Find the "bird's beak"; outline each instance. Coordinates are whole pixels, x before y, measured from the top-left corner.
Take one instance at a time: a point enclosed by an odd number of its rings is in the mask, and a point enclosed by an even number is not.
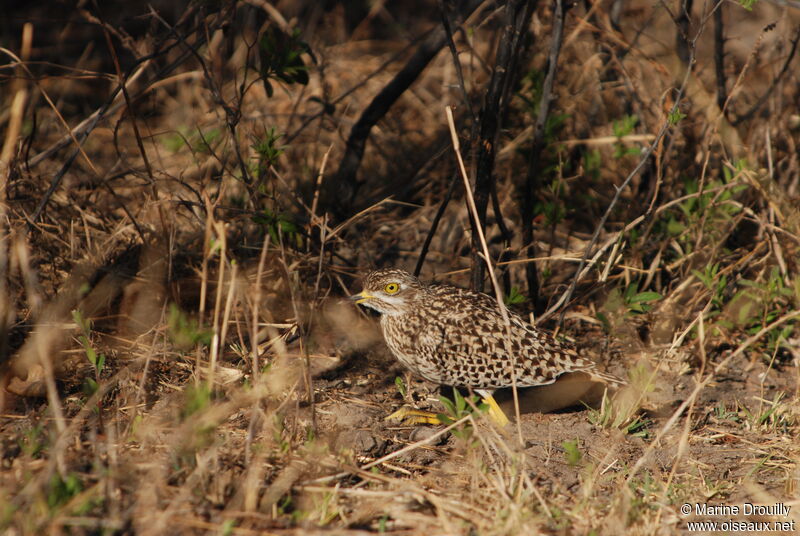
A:
[[[361,293],[356,294],[349,297],[349,299],[357,304],[360,304],[370,299],[376,298],[372,295],[366,291],[362,291]]]

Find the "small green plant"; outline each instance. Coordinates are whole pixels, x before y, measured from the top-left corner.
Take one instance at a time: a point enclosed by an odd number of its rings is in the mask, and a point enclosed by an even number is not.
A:
[[[307,85],[309,81],[308,68],[305,64],[302,57],[304,53],[312,53],[309,45],[301,39],[300,29],[294,29],[289,32],[285,32],[274,26],[270,26],[263,34],[259,42],[259,55],[261,63],[261,71],[262,81],[268,96],[272,97],[274,91],[271,80],[278,80],[290,85],[297,83],[303,85]]]
[[[524,295],[520,293],[520,288],[513,285],[508,295],[504,299],[505,304],[509,306],[524,303],[527,299]]]
[[[562,198],[565,182],[561,179],[559,171],[555,168],[545,170],[544,173],[556,174],[555,178],[548,183],[547,190],[548,194],[546,199],[536,202],[534,206],[534,214],[537,216],[543,216],[545,221],[545,226],[554,226],[563,221],[567,213],[565,204]]]
[[[198,127],[182,126],[176,130],[160,135],[158,138],[163,146],[172,153],[176,153],[187,145],[193,153],[212,154],[214,147],[221,138],[223,132],[219,127],[214,127],[207,130],[202,130]]]
[[[625,115],[621,120],[613,122],[612,127],[613,134],[616,138],[620,139],[632,133],[639,120],[637,115]],[[629,147],[620,141],[614,143],[614,151],[613,155],[615,159],[620,159],[630,155],[640,155],[641,149],[637,147]]]
[[[613,122],[612,127],[613,135],[618,138],[621,138],[632,133],[638,122],[638,116],[634,115],[624,115],[621,120]]]
[[[740,410],[746,415],[746,420],[750,427],[754,429],[765,429],[773,432],[787,428],[793,424],[787,417],[783,402],[785,397],[785,393],[781,391],[774,395],[772,401],[765,401],[767,406],[765,409],[763,402],[759,404],[758,410],[751,412],[744,404],[739,403]]]
[[[378,520],[378,533],[381,534],[385,534],[387,531],[387,523],[389,518],[388,514],[383,514],[385,515],[380,516]]]
[[[684,254],[692,253],[699,244],[697,240],[698,234],[710,243],[714,243],[724,237],[734,216],[741,211],[741,205],[734,201],[734,197],[749,187],[744,184],[729,184],[734,176],[729,168],[724,168],[724,181],[715,180],[706,183],[700,192],[701,185],[696,178],[684,178],[685,193],[689,197],[677,205],[677,210],[670,210],[664,214],[656,227],[663,234],[677,239]],[[737,173],[746,168],[746,161],[737,161],[736,165]],[[695,230],[699,233],[690,232]]]
[[[43,438],[44,426],[40,424],[30,428],[24,432],[22,437],[18,441],[18,445],[23,453],[32,458],[38,457],[43,451],[45,444]]]
[[[597,311],[596,317],[600,322],[604,333],[609,334],[612,332],[612,324],[607,315],[601,311]]]
[[[701,194],[690,197],[678,205],[689,225],[699,222],[701,216],[709,210],[706,219],[716,222],[721,219],[728,219],[742,210],[737,204],[726,203],[737,193],[746,187],[745,185],[718,191],[725,183],[718,181],[710,181]],[[689,179],[684,182],[686,195],[698,194],[700,185],[696,179]]]
[[[522,80],[523,90],[519,92],[519,97],[523,100],[524,104],[525,110],[530,117],[535,119],[538,114],[539,103],[541,99],[545,77],[545,72],[535,68],[531,68],[524,76]]]
[[[198,128],[196,137],[197,141],[194,147],[194,150],[199,153],[206,154],[213,154],[213,145],[221,137],[221,130],[218,128],[213,128],[203,132]]]
[[[739,423],[740,419],[737,411],[728,409],[724,401],[720,401],[720,402],[714,409],[714,415],[717,419],[722,421],[726,420]]]
[[[189,384],[184,391],[184,403],[181,412],[182,420],[209,407],[212,400],[212,392],[209,386],[204,381],[196,384]]]
[[[331,492],[323,492],[321,500],[317,501],[315,496],[314,503],[315,501],[314,509],[309,516],[310,518],[315,520],[316,524],[321,527],[328,525],[341,515],[339,507],[336,500],[336,494]]]
[[[213,334],[210,330],[202,328],[197,320],[190,317],[175,303],[171,303],[169,309],[167,321],[168,335],[173,345],[177,348],[185,351],[194,348],[198,343],[206,346],[210,344]]]
[[[729,183],[742,172],[748,170],[750,166],[746,158],[741,158],[733,161],[733,169],[727,166],[723,167],[723,176],[725,185]],[[737,193],[741,191],[746,190],[749,186],[742,184],[734,188],[733,192]]]
[[[619,429],[631,436],[645,439],[650,436],[648,430],[652,423],[650,420],[645,418],[639,414],[637,408],[633,406],[628,406],[622,407],[604,393],[600,408],[589,408],[588,419],[593,425],[604,428],[614,428]],[[631,378],[631,382],[636,385],[640,382],[634,378]],[[644,390],[652,390],[652,386],[647,386]]]
[[[668,118],[669,124],[673,126],[677,124],[688,116],[677,109],[672,111],[668,114]]]
[[[577,466],[580,462],[582,458],[582,454],[579,448],[578,443],[578,439],[574,440],[566,440],[562,442],[562,447],[564,451],[567,464],[571,466]]]
[[[638,292],[638,283],[632,283],[626,287],[622,296],[627,310],[631,314],[644,314],[652,309],[651,303],[663,299],[659,293],[652,291],[648,291]]]
[[[800,306],[800,296],[798,296],[798,279],[787,285],[777,266],[773,266],[765,280],[755,280],[742,279],[738,281],[739,288],[725,308],[725,321],[720,320],[720,324],[729,328],[736,326],[744,329],[746,333],[753,335],[759,332],[787,311]],[[769,331],[766,338],[758,343],[764,357],[770,361],[796,329],[797,322],[789,322]]]
[[[637,415],[629,423],[624,426],[623,431],[628,435],[645,439],[649,439],[649,428],[653,425],[652,421],[641,416],[642,415]]]
[[[458,389],[453,388],[453,398],[452,400],[444,396],[439,396],[440,402],[445,406],[446,414],[437,414],[437,419],[445,425],[449,425],[459,420],[472,413],[473,407],[477,407],[481,411],[488,411],[489,405],[480,402],[480,397],[473,395],[470,400],[472,404],[468,403],[466,398],[462,396]],[[472,427],[468,425],[464,425],[460,430],[454,430],[453,435],[465,439],[471,438],[472,432]]]
[[[278,159],[284,152],[287,146],[278,144],[279,140],[285,135],[277,131],[275,126],[264,129],[264,134],[256,140],[252,147],[258,156],[258,172],[259,176],[263,176],[270,168],[276,164]]]
[[[251,217],[254,222],[265,227],[268,233],[275,244],[279,244],[281,236],[285,237],[291,244],[298,248],[302,248],[302,236],[299,230],[299,226],[287,215],[283,213],[275,213],[268,208],[264,208],[261,213]]]
[[[83,317],[82,313],[78,310],[73,310],[72,315],[73,319],[80,329],[81,333],[78,338],[83,348],[87,358],[94,370],[95,378],[88,377],[84,379],[83,390],[89,396],[93,395],[98,389],[98,382],[103,371],[106,360],[105,354],[97,352],[90,343],[91,325],[91,321]]]
[[[158,138],[165,148],[172,153],[176,153],[186,145],[188,144],[187,135],[188,129],[182,128],[177,131],[163,134]]]
[[[786,285],[778,267],[773,265],[765,282],[751,281],[743,278],[739,283],[745,289],[734,296],[731,303],[734,304],[737,298],[744,295],[754,298],[756,303],[762,305],[756,312],[760,324],[759,329],[777,319],[781,313],[787,310],[795,298],[796,289]],[[751,328],[751,334],[757,331]]]
[[[56,473],[51,477],[47,490],[47,504],[52,513],[83,491],[83,484],[77,475],[71,473],[62,478],[60,474]]]
[[[566,113],[551,113],[545,122],[544,131],[544,141],[549,144],[556,140],[560,131],[561,131],[570,115]]]
[[[407,389],[404,381],[402,377],[398,376],[397,376],[394,381],[396,388],[403,398],[405,398],[407,393]]]
[[[293,503],[292,498],[290,494],[287,494],[279,500],[277,504],[277,511],[279,515],[282,515],[293,512]]]
[[[236,527],[236,520],[232,519],[228,519],[223,522],[220,531],[221,536],[229,536],[233,534]]]
[[[285,425],[281,414],[273,414],[273,439],[278,448],[279,454],[286,454],[291,449],[291,444],[285,437]]]
[[[738,2],[741,6],[742,7],[748,11],[752,11],[753,8],[758,1],[759,0],[738,0]]]
[[[703,271],[693,270],[693,275],[698,278],[701,282],[711,294],[712,310],[719,312],[723,306],[724,302],[724,292],[727,286],[728,280],[726,275],[719,275],[719,263],[706,264]]]
[[[595,149],[585,152],[583,156],[585,173],[596,181],[600,179],[600,175],[602,160],[600,150]]]
[[[653,477],[651,472],[643,469],[641,478],[631,479],[628,485],[630,489],[631,496],[628,513],[628,523],[636,523],[650,512],[657,510],[659,506],[656,499],[661,495],[661,487],[658,480]]]
[[[774,453],[769,453],[758,461],[743,477],[745,479],[749,479],[763,471],[775,470],[772,468],[768,465],[775,455]]]
[[[554,201],[536,202],[534,209],[534,213],[537,215],[542,215],[544,218],[544,222],[546,226],[552,226],[556,225],[563,220],[566,215],[566,209],[562,203],[556,200]]]

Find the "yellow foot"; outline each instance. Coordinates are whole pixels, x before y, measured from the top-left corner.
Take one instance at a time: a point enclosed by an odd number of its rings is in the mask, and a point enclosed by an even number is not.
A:
[[[416,409],[409,406],[403,406],[398,410],[385,418],[385,420],[390,420],[399,421],[406,425],[417,425],[421,424],[438,425],[444,424],[435,413]],[[488,414],[491,420],[501,427],[506,426],[510,421],[491,395],[483,396],[483,402],[489,406]]]
[[[403,424],[410,425],[426,424],[437,425],[443,424],[434,413],[416,409],[409,406],[403,406],[398,410],[385,418],[385,420],[393,420],[402,422]]]
[[[489,406],[489,417],[497,424],[501,427],[506,426],[510,422],[506,415],[496,402],[492,395],[488,395],[483,397],[483,402]]]

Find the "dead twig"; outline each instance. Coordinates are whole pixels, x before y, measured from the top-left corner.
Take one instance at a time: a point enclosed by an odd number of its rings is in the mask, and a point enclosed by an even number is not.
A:
[[[554,6],[552,34],[548,59],[548,67],[542,90],[530,151],[526,176],[521,195],[521,204],[522,244],[526,246],[524,254],[528,259],[536,256],[536,249],[533,241],[534,213],[534,200],[541,186],[542,168],[541,170],[542,153],[545,148],[545,127],[548,121],[553,88],[558,67],[558,63],[563,37],[565,9],[562,0],[556,0]],[[541,301],[539,295],[539,283],[537,269],[535,263],[530,263],[525,266],[526,278],[529,296],[536,310]]]
[[[724,62],[725,52],[725,43],[723,13],[723,9],[724,3],[720,3],[714,11],[714,56],[717,90],[717,102],[720,109],[724,111],[724,107],[727,100],[727,94]]]
[[[484,265],[479,253],[480,249],[480,236],[485,228],[488,204],[495,179],[493,174],[497,139],[501,126],[501,120],[508,106],[508,90],[515,75],[512,67],[516,62],[521,49],[522,34],[529,21],[536,3],[536,0],[510,0],[505,7],[505,24],[499,45],[494,68],[479,119],[479,135],[475,146],[474,173],[474,192],[476,211],[472,225],[472,245],[471,286],[473,290],[483,291]]]

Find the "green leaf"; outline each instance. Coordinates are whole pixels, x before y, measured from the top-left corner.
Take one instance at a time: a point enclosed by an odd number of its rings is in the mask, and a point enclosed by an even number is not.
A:
[[[83,489],[82,483],[75,474],[69,474],[63,480],[57,472],[51,478],[49,483],[47,497],[47,503],[50,508],[54,509],[64,504],[76,495],[80,493]]]
[[[436,418],[444,425],[449,425],[455,422],[455,420],[448,416],[449,415],[439,413],[441,414],[436,414]]]
[[[395,384],[397,388],[399,393],[404,397],[406,396],[406,387],[403,378],[402,378],[398,376],[395,379]]]
[[[562,447],[565,452],[565,456],[567,463],[571,466],[575,466],[580,462],[582,458],[582,454],[578,446],[578,439],[570,441],[568,440],[562,442]]]
[[[446,409],[450,414],[455,415],[456,413],[456,408],[453,402],[448,398],[442,395],[438,396],[440,402],[444,405]]]
[[[676,110],[669,113],[668,120],[671,125],[675,125],[688,116],[678,110]]]
[[[597,318],[601,323],[603,327],[604,332],[606,333],[610,333],[611,329],[611,325],[609,320],[607,316],[603,313],[601,312],[597,312],[596,316]]]
[[[512,287],[509,293],[505,298],[504,301],[506,305],[514,305],[522,303],[526,301],[526,297],[520,293],[518,286],[512,286]]]
[[[630,298],[630,303],[645,303],[662,299],[662,297],[658,292],[647,291],[636,294]]]
[[[97,392],[98,388],[98,383],[93,379],[87,376],[84,380],[82,387],[83,392],[87,395],[90,396]]]
[[[309,82],[308,69],[302,58],[303,53],[311,53],[310,47],[301,39],[299,30],[295,29],[287,33],[276,27],[271,26],[263,33],[259,42],[259,55],[261,63],[261,73],[268,96],[272,96],[272,87],[267,79],[277,79],[289,84],[298,83],[306,86]]]
[[[81,337],[85,341],[84,345],[86,354],[89,361],[93,366],[97,367],[97,356],[96,352],[89,344],[85,337]]]

